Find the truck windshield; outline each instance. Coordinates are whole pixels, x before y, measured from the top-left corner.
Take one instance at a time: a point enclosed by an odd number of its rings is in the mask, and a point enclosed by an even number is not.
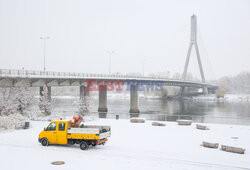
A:
[[[56,129],[56,123],[52,123],[47,127],[47,131],[55,131]]]

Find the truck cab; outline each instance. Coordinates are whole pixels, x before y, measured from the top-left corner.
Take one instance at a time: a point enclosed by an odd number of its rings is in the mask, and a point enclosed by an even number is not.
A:
[[[68,121],[52,121],[39,135],[39,139],[41,139],[46,138],[50,144],[66,144],[68,143],[67,138],[67,133],[66,133],[68,126]]]

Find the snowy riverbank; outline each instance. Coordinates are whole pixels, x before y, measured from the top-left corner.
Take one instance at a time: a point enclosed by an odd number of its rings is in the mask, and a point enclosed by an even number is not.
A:
[[[143,124],[133,124],[126,120],[117,120],[99,119],[85,124],[96,124],[111,125],[112,129],[112,135],[108,142],[105,146],[90,147],[87,151],[80,150],[78,145],[72,146],[54,146],[43,147],[37,140],[39,132],[50,122],[46,121],[31,121],[31,129],[0,132],[0,169],[14,170],[19,169],[33,170],[66,169],[77,169],[81,167],[84,169],[88,169],[129,170],[175,169],[239,169],[250,168],[250,126],[209,125],[210,130],[204,131],[195,129],[195,123],[190,126],[179,126],[174,122],[166,122],[166,127],[153,127],[149,121]],[[217,142],[221,144],[228,144],[245,148],[246,152],[242,155],[222,151],[219,149],[211,149],[200,146],[203,140],[207,140],[213,142]],[[49,164],[53,161],[65,161],[66,164],[58,166]]]
[[[200,96],[188,98],[186,99],[197,101],[203,101],[218,102],[222,102],[237,103],[241,103],[243,102],[250,103],[250,94],[227,94],[223,97],[225,98],[219,98],[219,99],[214,95]]]

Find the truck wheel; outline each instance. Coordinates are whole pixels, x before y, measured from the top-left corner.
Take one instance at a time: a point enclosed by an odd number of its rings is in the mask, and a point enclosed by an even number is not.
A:
[[[42,146],[48,146],[49,143],[47,139],[45,138],[44,137],[41,141]]]
[[[83,140],[80,144],[80,149],[85,150],[87,150],[89,147],[89,145],[84,141]]]

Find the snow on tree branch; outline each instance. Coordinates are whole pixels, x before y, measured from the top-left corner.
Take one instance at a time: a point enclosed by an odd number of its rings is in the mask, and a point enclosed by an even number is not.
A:
[[[39,106],[41,113],[45,115],[46,116],[50,115],[52,111],[53,102],[51,100],[48,88],[45,84],[43,87],[42,94],[40,97],[39,102]]]

